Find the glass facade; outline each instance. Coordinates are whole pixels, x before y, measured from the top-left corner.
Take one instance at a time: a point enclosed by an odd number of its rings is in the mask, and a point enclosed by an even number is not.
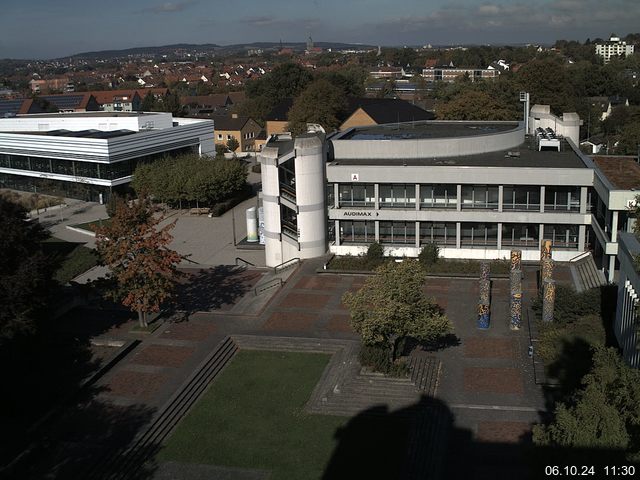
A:
[[[64,175],[97,179],[114,180],[132,176],[137,165],[153,162],[164,157],[196,152],[195,147],[186,147],[180,149],[144,156],[112,163],[102,163],[73,160],[68,160],[53,158],[0,154],[0,167],[23,170]]]
[[[476,247],[497,246],[497,241],[498,231],[497,224],[487,223],[461,223],[461,247]]]
[[[551,240],[554,248],[565,249],[578,249],[578,235],[579,227],[576,225],[544,225],[544,239]]]
[[[420,185],[420,208],[457,208],[457,185]]]
[[[415,196],[416,188],[415,184],[379,184],[379,204],[380,208],[415,208],[415,204],[416,200]]]
[[[446,245],[451,246],[456,246],[456,223],[446,223],[424,222],[420,222],[420,240],[421,244],[430,243],[435,243],[444,246]]]
[[[353,184],[340,184],[339,193],[339,208],[350,207],[362,207],[371,208],[375,207],[375,201],[374,184],[368,184],[364,183],[362,184],[357,183]]]
[[[381,221],[379,224],[379,239],[380,243],[389,244],[409,244],[409,246],[414,246],[416,237],[415,222],[391,222]]]
[[[498,210],[498,186],[474,185],[462,185],[462,209],[473,209]]]
[[[524,211],[540,211],[540,186],[503,186],[503,210]]]
[[[539,242],[539,225],[533,224],[520,224],[504,223],[502,226],[502,247],[523,247],[538,248]]]
[[[340,238],[341,244],[369,244],[375,242],[375,222],[371,221],[340,221]]]
[[[545,212],[558,211],[566,211],[579,212],[580,208],[580,187],[545,187]]]

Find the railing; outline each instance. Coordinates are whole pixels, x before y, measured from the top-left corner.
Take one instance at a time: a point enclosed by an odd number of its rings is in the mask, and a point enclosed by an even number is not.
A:
[[[280,264],[274,267],[274,272],[276,275],[279,271],[283,271],[288,269],[291,268],[296,265],[300,262],[300,258],[296,257]]]
[[[254,288],[254,295],[257,296],[262,293],[273,288],[279,288],[283,283],[282,279],[278,278],[275,278],[263,284],[259,285]]]
[[[238,266],[240,265],[240,261],[243,265],[247,266],[251,266],[255,267],[255,264],[252,263],[243,259],[240,257],[236,257],[235,260],[235,265]]]
[[[577,262],[591,255],[591,251],[585,251],[574,257],[569,260],[569,262]]]

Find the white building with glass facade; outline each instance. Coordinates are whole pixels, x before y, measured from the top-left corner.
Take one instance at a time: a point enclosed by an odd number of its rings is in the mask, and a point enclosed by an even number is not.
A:
[[[270,139],[261,155],[267,264],[276,265],[295,257],[308,258],[331,252],[342,256],[363,254],[373,241],[384,244],[388,256],[417,256],[423,246],[431,242],[438,244],[443,258],[490,259],[508,258],[511,249],[522,249],[524,261],[538,261],[542,239],[552,240],[555,260],[568,261],[586,251],[593,251],[597,264],[608,272],[612,281],[617,252],[616,231],[629,229],[625,205],[636,195],[630,188],[617,188],[590,158],[581,153],[572,137],[578,132],[579,120],[575,114],[564,114],[565,136],[540,126],[541,117],[530,117],[528,133],[523,122],[466,122],[434,121],[359,127],[336,133],[326,139],[316,135],[312,153],[307,147],[303,157],[297,140],[281,136]],[[299,197],[324,189],[326,193],[321,207],[317,198],[302,204]],[[313,231],[301,221],[312,209],[315,213]],[[532,108],[532,114],[549,113],[542,109]]]
[[[126,189],[137,165],[152,162],[164,156],[190,152],[215,155],[213,120],[175,118],[169,113],[86,112],[26,115],[0,119],[0,188],[9,188],[93,201],[106,200],[112,191]]]

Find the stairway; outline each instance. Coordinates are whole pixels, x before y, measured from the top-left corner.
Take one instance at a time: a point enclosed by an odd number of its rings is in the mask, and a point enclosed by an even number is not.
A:
[[[81,478],[116,480],[136,478],[137,474],[147,460],[153,456],[159,449],[163,441],[167,437],[193,404],[199,399],[213,379],[219,374],[232,358],[238,349],[231,337],[226,337],[217,347],[200,365],[194,372],[165,404],[146,429],[140,432],[124,452],[110,451],[87,472]]]
[[[571,274],[576,291],[581,292],[607,284],[604,274],[601,270],[598,269],[591,253],[590,252],[586,252],[571,260],[569,264]]]

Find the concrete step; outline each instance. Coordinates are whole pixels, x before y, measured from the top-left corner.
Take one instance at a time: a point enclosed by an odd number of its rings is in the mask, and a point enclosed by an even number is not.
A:
[[[111,452],[104,457],[102,461],[97,463],[83,478],[123,479],[132,478],[148,458],[155,454],[164,440],[197,400],[201,397],[209,384],[224,368],[235,354],[238,348],[231,338],[227,337],[201,364],[165,404],[147,428],[138,434],[126,451],[116,455]]]

